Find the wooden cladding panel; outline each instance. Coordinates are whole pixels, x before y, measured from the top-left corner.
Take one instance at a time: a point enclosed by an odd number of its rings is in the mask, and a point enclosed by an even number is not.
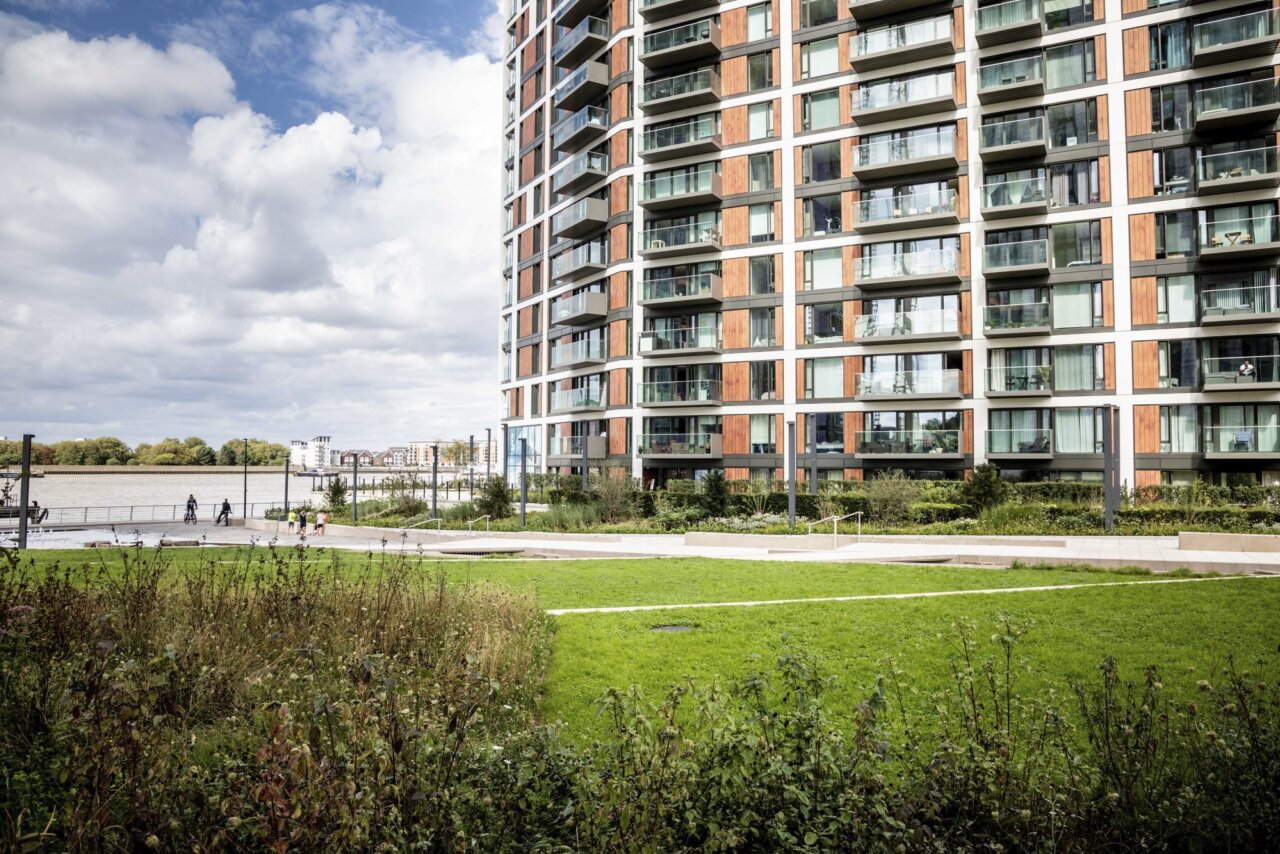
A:
[[[1125,104],[1126,136],[1132,137],[1150,134],[1152,130],[1151,91],[1148,87],[1140,89],[1125,91]],[[1099,109],[1099,117],[1103,113]]]
[[[1130,200],[1152,197],[1155,193],[1154,188],[1154,159],[1152,150],[1133,151],[1127,153],[1128,171],[1128,194]]]
[[[725,246],[745,244],[750,243],[749,228],[748,205],[725,208],[722,214],[724,237]]]
[[[957,216],[962,220],[967,220],[969,217],[969,193],[968,189],[969,185],[969,181],[960,181],[957,192],[956,201]]]
[[[851,84],[846,84],[839,87],[839,98],[840,124],[847,125],[852,122],[852,94],[855,87]]]
[[[609,101],[610,111],[609,118],[612,123],[616,123],[631,116],[631,83],[623,83],[609,92]]]
[[[1133,384],[1135,389],[1154,389],[1159,387],[1159,341],[1138,341],[1132,343],[1133,369]]]
[[[629,156],[630,150],[629,140],[630,130],[626,130],[612,136],[609,140],[610,167],[616,169],[630,164]]]
[[[965,18],[963,5],[953,8],[953,47],[958,51],[962,51],[965,49],[964,30]]]
[[[724,472],[726,481],[746,481],[750,479],[750,469],[743,467],[725,467]]]
[[[611,358],[628,356],[630,352],[629,320],[623,319],[610,322],[608,330],[608,351]]]
[[[741,402],[749,400],[749,378],[750,374],[749,363],[745,362],[731,362],[722,364],[724,401]]]
[[[1107,110],[1108,100],[1106,95],[1101,95],[1096,98],[1098,135],[1100,141],[1107,141],[1109,138],[1109,116]]]
[[[611,217],[630,211],[628,193],[629,179],[625,176],[615,179],[609,186],[609,212]]]
[[[623,38],[614,44],[610,50],[610,78],[619,76],[629,70],[631,38]]]
[[[967,119],[961,117],[956,124],[956,156],[958,161],[962,163],[966,162],[968,149],[967,140]]]
[[[967,396],[973,394],[973,362],[972,358],[973,354],[971,350],[965,350],[962,354],[962,365],[961,388],[962,394]]]
[[[722,109],[721,130],[724,145],[731,145],[740,144],[748,141],[748,124],[747,107],[743,105]]]
[[[610,310],[620,309],[624,308],[630,304],[629,283],[629,274],[625,272],[611,274],[609,281],[609,306]]]
[[[750,290],[750,258],[733,258],[722,261],[722,288],[724,297],[744,297],[748,295]]]
[[[1133,407],[1134,431],[1134,453],[1160,453],[1159,405],[1139,405]]]
[[[1104,389],[1114,391],[1116,387],[1116,355],[1114,342],[1108,342],[1103,345],[1104,367]]]
[[[1102,261],[1103,265],[1108,265],[1112,263],[1113,250],[1112,229],[1112,217],[1102,217],[1100,221],[1101,251]]]
[[[805,398],[805,384],[804,380],[805,376],[804,365],[806,360],[802,358],[797,358],[795,364],[795,374],[796,396],[797,400]],[[796,417],[799,425],[799,420],[804,416],[800,415]]]
[[[856,375],[860,372],[862,359],[861,357],[849,356],[845,356],[843,360],[843,387],[844,397],[853,399],[855,392]]]
[[[631,256],[630,235],[630,224],[623,223],[612,228],[609,233],[609,261],[615,262],[627,259]]]
[[[1106,51],[1106,39],[1105,34],[1100,34],[1095,37],[1095,80],[1104,82],[1107,78]]]
[[[972,294],[969,290],[959,294],[959,319],[958,323],[960,335],[967,336],[972,335]]]
[[[971,275],[970,244],[968,240],[962,240],[959,247],[958,260],[959,272],[962,277],[967,277]]]
[[[1110,159],[1109,155],[1102,155],[1099,159],[1099,185],[1100,201],[1107,204],[1112,203],[1111,184],[1111,178]]]
[[[1142,26],[1124,30],[1122,35],[1123,43],[1123,71],[1126,76],[1143,73],[1150,70],[1150,52],[1148,27]]]
[[[954,94],[957,105],[964,106],[966,102],[965,62],[959,62],[955,64],[954,87]]]
[[[518,275],[518,297],[523,300],[533,295],[535,291],[534,267],[528,267],[521,270]]]
[[[1132,261],[1146,261],[1155,259],[1155,213],[1150,213],[1129,215],[1130,247],[1130,257]]]
[[[860,306],[860,301],[848,300],[843,302],[842,309],[842,331],[843,341],[852,343],[855,339],[855,327],[859,312]]]
[[[784,313],[781,306],[777,306],[774,311],[775,319],[775,341],[779,347],[784,340]]]
[[[517,360],[517,375],[520,377],[530,376],[536,372],[536,367],[533,362],[533,346],[519,348]]]
[[[740,7],[735,9],[727,10],[721,14],[720,24],[721,30],[721,43],[723,47],[735,46],[747,42],[747,31],[746,8]]]
[[[533,321],[534,306],[529,306],[519,310],[518,314],[517,333],[518,337],[523,338],[533,334],[539,330],[534,328]]]
[[[749,415],[724,415],[722,419],[722,449],[724,454],[746,454],[750,453],[749,430]]]
[[[1155,277],[1133,277],[1131,281],[1131,295],[1132,299],[1131,314],[1132,325],[1155,325],[1158,321],[1158,307]]]
[[[1134,483],[1135,487],[1159,486],[1161,482],[1161,470],[1135,470],[1134,474],[1135,478]]]
[[[1148,0],[1122,0],[1122,14],[1126,15],[1145,11],[1148,7]],[[1097,4],[1100,6],[1103,4]]]
[[[628,436],[630,424],[630,418],[610,418],[609,422],[608,451],[609,455],[624,455],[628,453]]]
[[[961,452],[965,454],[972,454],[974,449],[974,422],[972,410],[963,410],[962,417]]]
[[[608,372],[608,406],[626,406],[629,402],[629,369],[613,369]]]
[[[536,227],[527,229],[519,235],[518,244],[518,260],[523,261],[529,258],[540,249],[535,244],[533,238]]]
[[[1114,282],[1110,278],[1102,281],[1102,296],[1103,326],[1109,328],[1114,328],[1115,324],[1114,301]]]
[[[609,19],[612,23],[612,32],[616,33],[632,25],[630,14],[630,10],[631,4],[630,0],[612,0],[610,7],[610,15]]]
[[[735,195],[748,192],[749,188],[748,157],[744,155],[726,159],[722,161],[722,190],[724,195]]]
[[[743,55],[723,60],[720,64],[721,90],[724,97],[745,93],[747,89],[747,57]]]
[[[749,309],[736,309],[722,311],[722,331],[723,345],[725,349],[745,349],[749,347]]]
[[[774,399],[781,400],[786,400],[785,383],[784,361],[779,359],[774,362],[775,395]],[[784,427],[781,421],[783,416],[779,415],[778,436],[780,437],[784,435]]]

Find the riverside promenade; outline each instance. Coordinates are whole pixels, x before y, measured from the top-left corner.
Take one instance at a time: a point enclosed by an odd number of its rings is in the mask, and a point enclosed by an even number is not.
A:
[[[1280,575],[1280,537],[1219,534],[1184,534],[1179,537],[989,537],[868,536],[820,534],[789,536],[699,533],[661,535],[563,534],[540,532],[483,532],[385,529],[330,524],[324,537],[306,536],[307,546],[360,551],[398,551],[444,557],[507,555],[514,558],[579,559],[606,558],[711,558],[779,562],[923,563],[945,565],[1006,567],[1015,564],[1066,564],[1112,568],[1133,566],[1163,573],[1185,570],[1199,573]],[[30,548],[77,548],[93,542],[221,546],[294,546],[303,540],[286,532],[284,524],[260,520],[235,520],[231,527],[161,523],[77,530],[31,531]]]

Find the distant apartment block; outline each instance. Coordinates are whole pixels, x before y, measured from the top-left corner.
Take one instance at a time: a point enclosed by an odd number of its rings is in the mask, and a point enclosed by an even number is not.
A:
[[[332,440],[330,436],[318,436],[308,441],[293,440],[290,444],[290,465],[308,470],[316,469],[331,465],[332,451],[331,446]]]

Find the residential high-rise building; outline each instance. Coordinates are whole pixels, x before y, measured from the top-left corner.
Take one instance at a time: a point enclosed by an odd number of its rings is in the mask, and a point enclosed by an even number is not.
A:
[[[310,470],[323,468],[334,463],[331,459],[331,448],[332,440],[330,436],[318,436],[308,441],[298,440],[291,441],[290,450],[290,465]]]
[[[1280,14],[1269,3],[1052,0],[921,2],[914,0],[562,0],[511,0],[506,70],[504,279],[501,318],[501,373],[509,471],[519,466],[519,439],[527,440],[531,470],[574,470],[584,456],[659,483],[722,467],[731,478],[782,476],[788,421],[796,422],[801,471],[815,462],[822,478],[863,479],[890,468],[932,478],[957,478],[986,460],[1024,479],[1100,479],[1103,415],[1117,408],[1121,476],[1130,486],[1205,480],[1280,482],[1280,228],[1277,219]]]

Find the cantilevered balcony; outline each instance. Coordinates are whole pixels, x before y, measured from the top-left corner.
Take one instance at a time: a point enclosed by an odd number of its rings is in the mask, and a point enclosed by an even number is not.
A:
[[[1233,356],[1227,357],[1206,358],[1202,360],[1203,391],[1207,393],[1280,389],[1280,356],[1259,356],[1253,357]],[[1252,367],[1251,372],[1245,368],[1246,362]]]
[[[716,114],[708,114],[690,118],[686,120],[657,127],[650,127],[645,130],[642,139],[642,153],[646,161],[650,162],[678,158],[697,154],[717,152],[721,149],[721,139]]]
[[[1047,214],[1049,206],[1045,176],[1041,174],[1029,179],[1015,179],[992,182],[984,185],[982,191],[982,210],[984,218],[1021,217]]]
[[[608,89],[609,73],[607,62],[593,60],[583,64],[575,71],[562,80],[556,88],[553,98],[555,109],[576,110],[600,99]]]
[[[956,109],[954,70],[948,70],[943,72],[929,73],[869,81],[853,92],[853,121],[860,126],[908,118],[949,112]]]
[[[649,258],[669,257],[687,254],[718,252],[721,248],[721,234],[719,225],[708,226],[691,223],[692,224],[644,229],[640,254]]]
[[[605,179],[609,169],[609,157],[607,153],[591,151],[587,151],[574,156],[567,164],[552,176],[552,191],[563,196],[571,195]]]
[[[555,11],[555,25],[565,27],[574,27],[589,15],[603,15],[608,14],[609,0],[565,0]]]
[[[647,68],[652,69],[718,56],[721,48],[721,34],[719,24],[713,19],[704,19],[649,33],[645,36],[640,60]]]
[[[604,410],[607,405],[607,390],[601,386],[556,390],[551,392],[550,407],[552,413],[570,413],[596,411]]]
[[[1235,324],[1257,322],[1274,322],[1280,319],[1280,308],[1274,288],[1265,285],[1257,287],[1223,288],[1202,291],[1200,295],[1200,315],[1202,324]]]
[[[581,244],[552,258],[552,277],[560,284],[576,281],[603,273],[608,263],[608,245],[600,242]]]
[[[565,437],[553,436],[548,439],[548,464],[552,466],[569,466],[581,463],[585,443],[586,454],[589,460],[599,460],[607,457],[607,438],[603,436],[571,436]]]
[[[608,313],[608,295],[602,292],[584,291],[572,295],[560,297],[551,303],[551,324],[558,326],[574,326],[598,323],[604,320]]]
[[[606,109],[594,106],[587,106],[557,123],[552,130],[552,143],[556,150],[563,153],[569,153],[580,150],[605,134],[609,126],[609,114]]]
[[[861,457],[900,458],[928,457],[932,459],[959,459],[963,457],[962,432],[958,430],[920,429],[874,429],[854,433],[854,446],[856,455]]]
[[[865,72],[915,61],[950,55],[957,51],[953,45],[953,19],[951,14],[924,20],[883,26],[859,31],[851,46],[851,64],[856,71]]]
[[[907,341],[957,340],[961,337],[959,329],[959,311],[955,309],[930,309],[883,314],[868,314],[857,317],[854,324],[855,342],[862,344],[895,344]]]
[[[976,38],[979,46],[985,48],[1007,43],[1040,37],[1044,32],[1044,22],[1040,0],[1007,0],[1000,3],[978,7],[976,18]]]
[[[1046,275],[1050,272],[1050,264],[1047,238],[984,246],[983,271],[988,278]]]
[[[610,33],[609,21],[589,15],[561,37],[552,52],[552,60],[555,65],[564,68],[574,68],[584,60],[599,51],[607,44]]]
[[[1267,9],[1228,18],[1195,23],[1192,34],[1192,58],[1194,66],[1205,66],[1223,62],[1230,62],[1249,57],[1271,57],[1280,43],[1280,12],[1274,9]]]
[[[552,233],[557,239],[580,238],[599,232],[605,227],[609,216],[609,203],[605,199],[589,197],[575,202],[554,215],[552,219]]]
[[[1194,98],[1193,122],[1195,131],[1217,131],[1274,122],[1280,114],[1280,82],[1273,78],[1269,78],[1211,87],[1197,91]]]
[[[722,348],[720,329],[715,324],[698,327],[645,331],[641,333],[639,350],[642,355],[658,357],[671,357],[720,353]]]
[[[952,128],[934,133],[863,142],[853,150],[853,174],[860,180],[905,175],[913,175],[943,169],[951,169],[957,166],[955,130]]]
[[[1273,459],[1280,458],[1280,429],[1273,425],[1258,426],[1254,425],[1245,426],[1220,426],[1203,428],[1202,437],[1205,459],[1234,460]]]
[[[1280,162],[1275,145],[1250,150],[1199,155],[1197,161],[1197,191],[1199,195],[1239,192],[1280,186]]]
[[[720,275],[715,273],[695,273],[688,275],[645,280],[642,284],[640,304],[649,307],[710,304],[719,304],[722,300],[722,280]]]
[[[988,459],[1048,460],[1053,458],[1053,431],[1049,429],[1033,428],[986,430],[986,455]]]
[[[987,382],[986,391],[987,397],[1021,397],[1050,396],[1053,392],[1052,378],[1053,374],[1052,367],[1048,365],[1039,366],[1011,365],[1012,366],[992,367],[987,368]]]
[[[957,194],[954,189],[946,188],[909,193],[891,197],[860,200],[854,207],[855,219],[853,230],[859,233],[869,233],[939,226],[958,223]]]
[[[1048,301],[1031,303],[986,306],[984,312],[984,331],[987,337],[1023,336],[1048,334],[1051,330],[1051,307]]]
[[[569,369],[592,366],[603,364],[607,359],[608,352],[607,341],[601,337],[593,337],[565,343],[557,342],[552,344],[550,356],[550,365],[553,370]]]
[[[855,395],[858,400],[920,399],[952,399],[962,397],[963,381],[962,371],[958,369],[931,370],[864,373],[856,376]]]
[[[979,126],[979,150],[984,162],[990,162],[1042,156],[1047,152],[1044,119],[1042,115],[1027,118],[1004,121]]]
[[[698,70],[646,82],[642,90],[641,105],[650,114],[672,111],[705,104],[718,102],[720,98],[720,79],[718,71],[713,67],[707,67]]]
[[[640,387],[641,392],[639,404],[642,407],[676,407],[718,405],[723,401],[722,381],[717,379],[695,379],[688,380],[643,382]]]
[[[848,0],[848,5],[854,19],[861,23],[880,17],[911,9],[918,9],[921,4],[916,0]]]
[[[686,13],[714,7],[718,5],[718,0],[639,0],[639,15],[647,22],[651,22],[664,19]]]
[[[656,459],[717,459],[722,457],[722,436],[717,433],[667,433],[657,434],[649,433],[639,435],[637,444],[639,456],[643,458]]]
[[[1010,100],[1042,96],[1045,92],[1044,69],[1044,59],[1042,54],[1037,54],[998,61],[982,63],[978,70],[978,100],[984,105]]]
[[[928,249],[889,254],[865,255],[859,259],[855,268],[855,285],[864,290],[931,284],[951,283],[960,281],[957,251],[952,249]]]
[[[1234,219],[1217,219],[1199,226],[1200,257],[1207,261],[1230,261],[1264,255],[1270,256],[1280,254],[1280,221],[1274,212],[1259,216]]]
[[[691,170],[678,170],[649,173],[641,186],[640,205],[648,210],[659,210],[697,205],[705,206],[722,200],[722,177],[710,162]]]

